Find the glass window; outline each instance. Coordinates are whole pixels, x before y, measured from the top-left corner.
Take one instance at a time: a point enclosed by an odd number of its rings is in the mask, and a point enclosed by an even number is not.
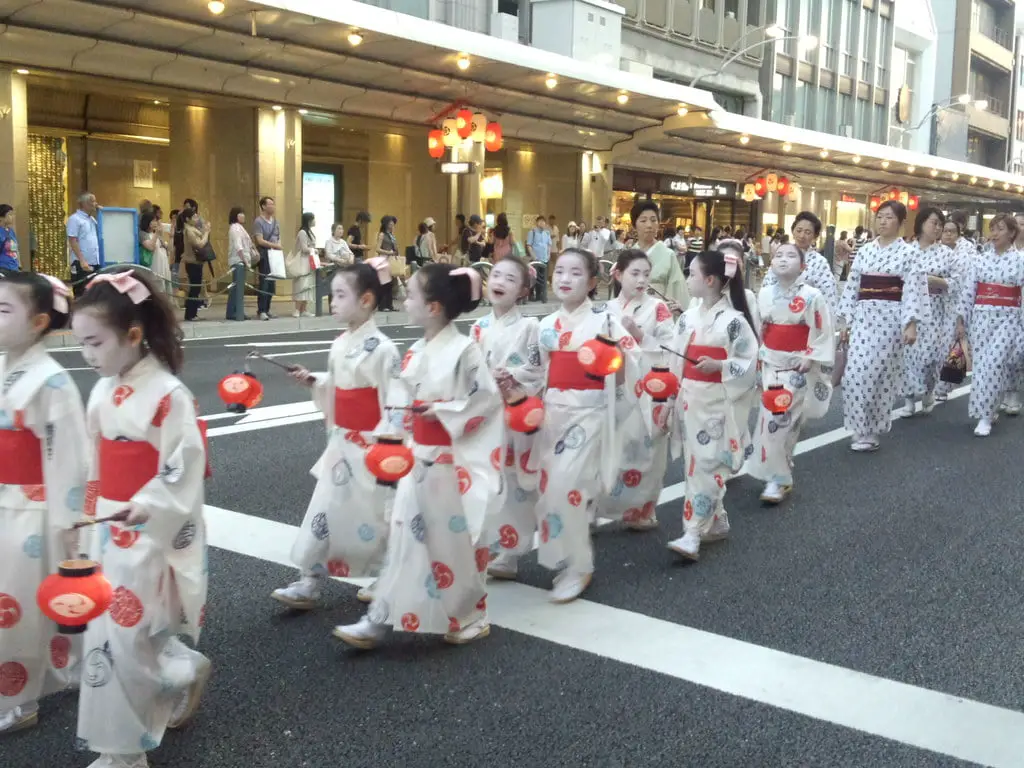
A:
[[[762,26],[762,15],[761,0],[747,0],[747,25],[755,27]]]
[[[773,86],[771,110],[771,118],[773,122],[781,123],[785,123],[785,101],[786,81],[788,77],[776,72],[773,79]]]
[[[701,4],[701,8],[707,10],[714,12],[716,9],[716,0],[702,0]]]
[[[887,112],[885,105],[874,105],[875,131],[874,140],[878,142],[883,143],[887,134],[888,127]]]
[[[795,109],[793,110],[795,117],[795,125],[799,127],[807,127],[807,120],[809,111],[808,94],[810,89],[804,82],[797,80],[795,83]]]
[[[734,19],[738,19],[739,13],[739,0],[725,0],[725,15]]]
[[[819,91],[819,96],[824,95],[824,109],[819,110],[821,120],[819,129],[829,133],[836,133],[837,129],[837,104],[836,91],[832,89],[823,89]]]
[[[871,141],[872,127],[872,115],[871,106],[868,101],[858,99],[859,120],[858,131],[856,137],[867,141]]]
[[[837,132],[841,135],[846,135],[844,126],[852,126],[854,121],[853,112],[853,99],[849,94],[839,93],[839,113],[838,117],[839,125]]]

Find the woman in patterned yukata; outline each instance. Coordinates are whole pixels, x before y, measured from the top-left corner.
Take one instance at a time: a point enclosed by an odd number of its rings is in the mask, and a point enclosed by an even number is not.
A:
[[[205,619],[208,569],[203,511],[206,452],[193,397],[176,376],[184,361],[181,334],[170,303],[142,271],[128,268],[94,277],[76,306],[71,323],[86,362],[102,376],[92,390],[86,417],[93,454],[84,514],[104,518],[127,511],[125,524],[99,523],[93,531],[91,553],[114,588],[112,605],[105,614],[90,623],[84,638],[85,649],[78,722],[78,747],[101,754],[89,768],[146,768],[146,752],[159,748],[166,729],[180,727],[193,715],[212,667],[208,659],[178,639],[185,634],[197,643]]]
[[[782,385],[793,399],[785,413],[773,414],[762,401],[754,435],[754,451],[747,463],[750,475],[766,483],[760,501],[777,505],[791,492],[793,485],[793,455],[801,430],[808,420],[822,417],[827,413],[832,392],[830,369],[834,362],[835,347],[831,311],[824,296],[808,282],[802,259],[803,253],[794,244],[782,244],[770,263],[775,281],[762,287],[759,296],[762,338],[759,359],[762,389]]]
[[[791,227],[793,242],[804,254],[804,282],[818,290],[824,297],[830,312],[835,313],[839,297],[838,286],[834,273],[826,258],[816,251],[815,246],[821,234],[822,224],[819,218],[811,212],[803,211],[797,214]],[[778,278],[774,271],[769,271],[762,284],[762,288],[774,285]]]
[[[482,347],[485,361],[506,397],[539,395],[543,386],[542,379],[516,382],[508,371],[509,367],[521,366],[531,358],[538,358],[538,320],[533,317],[524,317],[516,302],[528,296],[531,286],[531,276],[528,266],[516,256],[507,256],[494,265],[488,276],[487,293],[493,311],[473,324],[470,335]],[[503,449],[496,449],[491,458],[496,470],[503,471],[506,485],[503,504],[488,533],[488,543],[499,551],[488,567],[488,575],[500,579],[516,579],[519,558],[532,550],[537,524],[535,513],[537,474],[528,472],[527,466],[535,436],[506,429]]]
[[[897,201],[889,200],[881,204],[876,215],[876,238],[860,248],[854,261],[837,310],[836,324],[840,329],[841,339],[850,342],[843,382],[844,427],[853,433],[851,448],[858,453],[878,450],[880,436],[890,430],[893,406],[902,389],[904,347],[916,342],[918,321],[927,320],[927,283],[924,273],[918,268],[914,248],[900,238],[899,233],[906,216],[906,207]]]
[[[590,533],[590,506],[615,485],[621,452],[621,434],[626,418],[635,418],[636,397],[634,388],[638,380],[636,341],[606,306],[593,304],[589,296],[596,286],[599,267],[597,258],[587,250],[569,249],[560,254],[553,276],[554,289],[562,305],[559,310],[539,321],[539,360],[530,360],[526,370],[509,369],[513,377],[527,376],[530,381],[539,373],[547,385],[544,398],[545,418],[528,462],[528,471],[539,473],[537,513],[540,529],[538,560],[542,566],[556,571],[550,600],[559,604],[575,600],[590,584],[595,566]],[[602,334],[616,340],[625,360],[619,370],[601,379],[588,378],[578,360],[578,350],[587,342]]]
[[[959,293],[963,278],[963,267],[954,251],[939,241],[946,219],[938,208],[925,208],[919,212],[915,220],[914,230],[916,240],[910,246],[916,250],[917,268],[925,273],[928,285],[928,320],[918,323],[918,340],[904,353],[904,386],[905,406],[896,413],[902,417],[914,416],[917,400],[921,399],[921,413],[928,414],[933,410],[936,402],[935,392],[939,379],[939,373],[953,343],[959,304]]]
[[[597,505],[596,516],[622,521],[632,530],[648,530],[658,525],[655,510],[663,483],[668,457],[668,435],[665,429],[655,426],[655,422],[667,423],[660,413],[667,405],[657,404],[642,389],[638,380],[634,390],[639,399],[639,418],[634,417],[623,425],[620,470],[613,486]],[[638,249],[628,249],[620,252],[612,274],[619,288],[618,296],[608,303],[608,309],[637,343],[639,374],[642,379],[655,365],[664,365],[666,361],[662,345],[669,345],[674,336],[675,324],[672,312],[666,302],[647,293],[652,266],[645,253]]]
[[[674,455],[683,455],[687,469],[683,521],[684,536],[669,542],[667,547],[687,559],[697,561],[702,543],[724,539],[731,529],[723,503],[728,477],[739,471],[750,452],[749,415],[751,394],[755,386],[758,339],[747,301],[736,254],[705,250],[691,262],[688,285],[691,295],[701,300],[681,317],[672,346],[677,352],[672,366],[682,385],[676,400],[672,425]]]
[[[0,449],[4,458],[0,466],[0,736],[36,725],[40,697],[76,685],[80,672],[80,641],[62,633],[39,610],[35,595],[44,578],[55,572],[60,561],[78,556],[67,534],[82,512],[88,461],[88,446],[83,405],[77,388],[65,369],[47,353],[43,338],[50,330],[64,327],[69,316],[69,289],[57,279],[29,272],[9,272],[0,284],[0,380],[4,383],[0,395]]]
[[[399,481],[394,503],[386,561],[368,613],[356,624],[336,627],[333,635],[355,648],[369,649],[384,641],[389,629],[443,635],[446,642],[459,645],[486,637],[490,632],[486,608],[485,573],[490,555],[485,535],[503,501],[504,476],[492,463],[492,455],[504,446],[503,404],[499,389],[485,362],[483,350],[455,328],[454,319],[477,306],[481,298],[480,276],[475,270],[428,263],[409,279],[405,308],[412,323],[424,327],[424,337],[409,348],[388,389],[389,416],[378,431],[392,432],[403,430],[403,408],[409,417],[415,462],[412,472]]]
[[[970,417],[978,420],[974,435],[986,438],[991,432],[1002,396],[1014,385],[1021,361],[1021,339],[1022,331],[1021,290],[1024,285],[1024,255],[1012,245],[1019,231],[1017,221],[1007,213],[994,216],[989,225],[989,237],[992,248],[973,259],[968,270],[959,304],[956,333],[958,339],[969,338],[973,362],[973,375],[968,409]],[[1018,393],[1012,392],[1007,395],[1010,404],[1019,404],[1019,400],[1011,399]]]
[[[312,389],[313,400],[328,422],[329,438],[325,451],[311,472],[318,481],[290,555],[299,568],[299,580],[272,592],[272,598],[292,608],[304,611],[317,606],[325,576],[352,577],[377,576],[386,550],[392,491],[376,483],[365,462],[365,453],[373,432],[381,422],[392,370],[398,366],[400,358],[394,343],[378,329],[373,319],[381,289],[376,270],[362,262],[337,269],[331,281],[333,318],[348,327],[333,343],[328,357],[328,372],[315,374],[298,365],[290,373],[297,382]],[[372,601],[372,587],[359,590],[356,597],[363,602]]]
[[[942,244],[954,250],[954,258],[959,267],[962,279],[966,279],[967,274],[971,264],[977,256],[977,249],[972,241],[962,235],[968,218],[963,212],[957,211],[950,214],[943,227],[941,240]],[[938,402],[945,402],[953,388],[952,384],[940,380],[935,387],[935,397]],[[958,316],[959,308],[959,297],[953,314]]]

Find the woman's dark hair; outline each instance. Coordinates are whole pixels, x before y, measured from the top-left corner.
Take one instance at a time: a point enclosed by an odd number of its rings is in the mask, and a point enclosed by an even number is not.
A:
[[[153,205],[152,212],[155,218],[159,220],[162,215],[162,207],[158,205]]]
[[[169,214],[170,218],[171,219],[176,221],[180,213],[180,209],[172,209]]]
[[[47,314],[50,318],[48,328],[41,334],[45,336],[50,330],[58,330],[67,326],[70,314],[57,311],[54,307],[54,289],[52,284],[42,275],[32,272],[17,271],[7,273],[0,284],[18,286],[19,292],[27,299],[32,310],[33,314]]]
[[[0,218],[6,217],[8,213],[15,209],[9,204],[0,204]]]
[[[713,244],[718,240],[722,238],[722,228],[717,226],[713,227],[709,236],[706,242],[709,244]]]
[[[960,223],[956,219],[952,214],[946,221],[944,226],[950,224],[956,227],[957,232],[958,236],[962,235],[963,231]]]
[[[600,262],[598,256],[592,252],[581,248],[567,248],[559,253],[559,260],[565,256],[574,254],[580,257],[584,261],[590,278],[594,278],[598,277],[600,273]],[[596,298],[596,287],[588,294],[591,299]]]
[[[187,209],[187,208],[191,208],[198,213],[199,209],[199,205],[197,201],[190,198],[186,198],[183,202],[183,207]]]
[[[884,210],[888,208],[902,225],[905,221],[907,216],[907,209],[905,205],[896,200],[887,200],[881,204],[876,212],[876,217]]]
[[[815,214],[809,211],[801,211],[796,216],[791,226],[790,231],[792,232],[801,221],[806,221],[811,225],[816,238],[820,236],[822,228],[822,222]]]
[[[650,263],[648,256],[643,250],[636,248],[630,248],[620,251],[614,269],[616,274],[622,274],[635,261],[641,259],[647,260]],[[617,297],[621,292],[621,281],[615,276],[613,288],[614,296]]]
[[[397,218],[390,215],[386,215],[381,218],[380,225],[380,232],[383,233],[387,231],[387,225],[392,222],[397,224]]]
[[[233,224],[237,223],[237,218],[239,215],[244,213],[244,208],[237,206],[232,208],[229,213],[229,226]]]
[[[369,213],[365,211],[361,211],[357,213],[356,220],[356,224],[364,223],[368,223],[371,221],[371,217]]]
[[[149,233],[149,229],[152,223],[156,220],[156,216],[151,210],[141,216],[139,226],[140,232]]]
[[[510,233],[510,228],[506,212],[497,214],[496,223],[493,229],[493,237],[500,239],[505,239],[509,237]]]
[[[730,300],[734,309],[741,312],[744,316],[754,333],[755,337],[759,337],[758,330],[754,323],[746,297],[746,292],[738,271],[735,279],[728,279],[725,273],[726,257],[720,250],[707,250],[702,252],[696,257],[700,264],[701,270],[704,276],[710,276],[719,279],[728,291]]]
[[[737,240],[743,241],[747,238],[747,234],[746,230],[742,227],[738,227],[733,234],[733,237]]]
[[[918,238],[922,235],[923,226],[932,215],[936,215],[940,221],[940,226],[944,226],[946,222],[946,217],[940,209],[933,207],[927,207],[920,210],[915,219],[914,226],[914,236]]]
[[[335,268],[331,276],[331,282],[336,277],[346,277],[350,280],[358,297],[367,292],[373,293],[374,299],[374,309],[380,304],[381,299],[382,287],[376,270],[365,262],[359,262]]]
[[[652,200],[645,200],[635,203],[630,212],[632,226],[635,226],[638,218],[644,213],[648,211],[654,211],[660,224],[660,210],[658,204]]]
[[[411,279],[418,279],[426,302],[437,302],[441,304],[446,317],[450,321],[462,314],[476,308],[479,304],[479,299],[472,299],[472,284],[470,276],[462,274],[452,276],[451,272],[456,268],[449,264],[429,263],[419,269]]]
[[[312,223],[315,219],[315,215],[311,212],[304,212],[301,217],[301,224],[300,229],[306,232],[307,235],[312,242],[313,236],[311,228]]]
[[[428,228],[425,222],[421,222],[418,226],[418,231],[420,235],[424,235],[428,233]]]
[[[188,207],[183,209],[179,215],[179,219],[182,224],[186,223],[195,216],[198,215],[198,209]]]
[[[110,270],[111,274],[129,273],[149,290],[150,296],[138,304],[107,282],[88,282],[84,293],[75,303],[75,311],[80,312],[89,309],[95,309],[101,314],[105,321],[122,335],[126,335],[132,327],[139,326],[142,331],[146,353],[151,353],[173,373],[179,373],[183,364],[183,335],[173,307],[163,293],[159,292],[152,280],[144,271],[129,266]]]

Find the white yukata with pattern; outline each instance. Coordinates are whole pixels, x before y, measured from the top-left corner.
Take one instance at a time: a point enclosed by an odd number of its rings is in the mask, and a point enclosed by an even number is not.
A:
[[[752,291],[745,288],[745,295],[753,323],[759,339],[762,324],[759,307],[758,296]],[[746,401],[743,405],[748,413],[757,407],[757,399],[759,394],[756,387],[749,391]],[[702,300],[695,297],[690,301],[689,309],[699,308],[702,304]],[[732,308],[732,301],[728,292],[723,294],[724,298]]]
[[[810,249],[804,253],[804,262],[803,277],[805,282],[819,291],[823,296],[830,311],[835,315],[839,299],[839,287],[833,271],[826,258],[814,249]],[[778,284],[778,278],[770,269],[762,282],[762,289]]]
[[[537,506],[540,534],[538,562],[546,568],[589,575],[594,569],[594,557],[590,534],[590,506],[614,487],[622,451],[622,429],[627,418],[637,418],[635,387],[638,380],[637,344],[603,303],[595,304],[587,299],[573,312],[560,309],[540,321],[539,337],[540,367],[548,384],[544,398],[545,419],[528,463],[528,469],[538,475],[540,497]],[[624,385],[617,385],[614,373],[589,389],[553,386],[552,363],[556,358],[571,366],[581,346],[602,333],[617,340],[624,359]],[[560,353],[568,353],[568,357],[554,357]]]
[[[919,321],[917,327],[918,337],[915,344],[906,349],[904,356],[904,381],[903,394],[907,397],[921,396],[934,392],[939,381],[939,372],[948,355],[953,344],[965,266],[955,251],[937,242],[925,250],[915,241],[910,247],[915,250],[919,270],[925,274],[925,278],[932,276],[943,278],[948,285],[946,293],[929,293],[926,300],[929,304],[928,321]]]
[[[133,755],[158,748],[175,707],[209,661],[177,637],[184,634],[197,643],[206,617],[208,566],[203,515],[206,450],[191,392],[154,357],[146,356],[123,375],[100,379],[92,390],[86,417],[93,449],[84,513],[88,516],[108,517],[136,504],[151,516],[144,525],[128,527],[102,522],[93,529],[91,553],[114,588],[113,601],[107,613],[90,623],[86,635],[78,720],[78,748],[106,754]]]
[[[318,373],[312,392],[313,400],[325,417],[329,437],[325,451],[311,472],[317,483],[291,553],[303,576],[365,577],[378,575],[385,554],[393,491],[378,484],[365,463],[366,450],[373,441],[372,435],[383,417],[388,387],[400,357],[396,346],[370,319],[354,330],[346,331],[333,342],[329,355],[327,373]]]
[[[670,345],[675,333],[675,322],[671,311],[665,302],[646,293],[639,299],[624,303],[621,296],[607,303],[609,313],[618,318],[631,317],[643,332],[643,340],[637,346],[638,378],[633,391],[638,399],[639,413],[622,424],[620,468],[613,486],[597,505],[596,515],[630,524],[643,524],[656,520],[655,511],[663,482],[668,460],[668,421],[664,428],[655,426],[657,418],[668,405],[654,402],[650,395],[643,391],[640,380],[656,365],[667,365],[666,353],[660,346]]]
[[[1021,362],[1022,312],[1019,299],[1016,306],[1000,306],[976,303],[983,300],[984,291],[979,292],[978,284],[991,284],[1017,288],[1024,286],[1024,253],[1012,247],[999,255],[994,250],[986,251],[971,261],[961,294],[958,315],[964,319],[971,348],[973,371],[969,401],[969,415],[975,419],[990,419],[995,416],[1003,394],[1014,385]]]
[[[783,351],[767,347],[763,333],[759,356],[758,378],[761,390],[780,384],[792,395],[792,403],[785,413],[773,414],[761,403],[754,435],[754,451],[747,464],[750,475],[765,482],[774,482],[784,486],[792,486],[793,453],[803,427],[808,420],[820,418],[827,413],[832,393],[831,367],[834,363],[835,349],[831,310],[822,294],[801,276],[789,289],[783,289],[778,282],[762,288],[759,294],[759,305],[764,329],[773,324],[807,328],[806,348],[798,351]],[[805,374],[794,369],[803,362],[811,362],[810,368]]]
[[[512,555],[522,555],[532,551],[534,535],[538,528],[535,510],[537,498],[535,477],[528,473],[527,466],[535,436],[517,432],[504,427],[505,446],[492,452],[491,460],[496,470],[504,471],[505,491],[503,505],[486,533],[483,543]],[[499,318],[492,313],[477,320],[472,326],[470,336],[482,347],[485,362],[489,370],[519,368],[522,388],[528,396],[540,395],[543,388],[543,380],[538,377],[529,382],[522,373],[527,362],[538,357],[538,320],[534,317],[524,317],[518,307],[514,307]]]
[[[966,280],[969,270],[974,259],[978,257],[978,252],[974,242],[964,237],[960,237],[954,247],[955,258],[959,266],[962,281]],[[945,397],[953,390],[955,385],[940,380],[936,386],[936,394]],[[960,301],[958,296],[954,315],[958,314]],[[963,286],[961,281],[961,291]]]
[[[436,423],[396,409],[387,414],[378,432],[395,434],[403,429],[424,439],[427,431],[446,432],[451,445],[436,445],[413,441],[414,469],[398,482],[385,564],[368,615],[372,622],[411,632],[445,634],[486,618],[485,572],[490,554],[484,535],[503,503],[504,475],[492,465],[491,456],[504,445],[503,404],[497,385],[486,365],[481,348],[449,323],[431,340],[420,339],[408,350],[389,386],[387,405],[400,407],[418,403],[430,404],[437,418]]]
[[[0,596],[0,717],[19,706],[35,703],[41,696],[76,685],[80,671],[81,643],[78,636],[59,634],[56,626],[39,610],[35,596],[42,581],[56,570],[60,561],[78,554],[68,550],[67,532],[82,514],[88,465],[88,445],[83,404],[77,386],[41,343],[31,348],[12,366],[8,366],[6,356],[0,357],[0,444],[3,448],[3,463],[0,467]]]
[[[898,238],[883,247],[877,239],[863,245],[858,251],[837,310],[836,325],[841,328],[846,324],[851,330],[845,373],[842,381],[844,425],[855,437],[885,434],[890,430],[893,406],[902,389],[904,343],[902,339],[903,329],[912,321],[927,321],[927,283],[924,273],[918,268],[913,247]],[[897,275],[903,280],[901,301],[858,299],[863,275]]]
[[[724,297],[709,309],[703,305],[689,309],[679,320],[672,348],[697,362],[702,356],[716,356],[700,348],[718,348],[723,364],[721,374],[701,374],[692,370],[693,366],[674,354],[673,371],[680,379],[681,387],[674,412],[672,438],[673,454],[685,458],[686,482],[683,521],[684,530],[707,534],[717,516],[724,511],[723,503],[728,477],[739,471],[752,450],[749,429],[751,394],[755,389],[758,340],[746,317]]]

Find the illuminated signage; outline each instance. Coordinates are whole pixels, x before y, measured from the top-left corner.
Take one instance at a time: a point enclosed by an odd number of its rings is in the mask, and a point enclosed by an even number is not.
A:
[[[475,172],[475,163],[471,162],[443,162],[439,164],[441,173],[453,175],[463,175]]]
[[[725,198],[734,198],[737,192],[735,183],[702,180],[674,179],[662,177],[662,191],[669,193],[690,196],[698,198],[708,198],[712,199]]]

